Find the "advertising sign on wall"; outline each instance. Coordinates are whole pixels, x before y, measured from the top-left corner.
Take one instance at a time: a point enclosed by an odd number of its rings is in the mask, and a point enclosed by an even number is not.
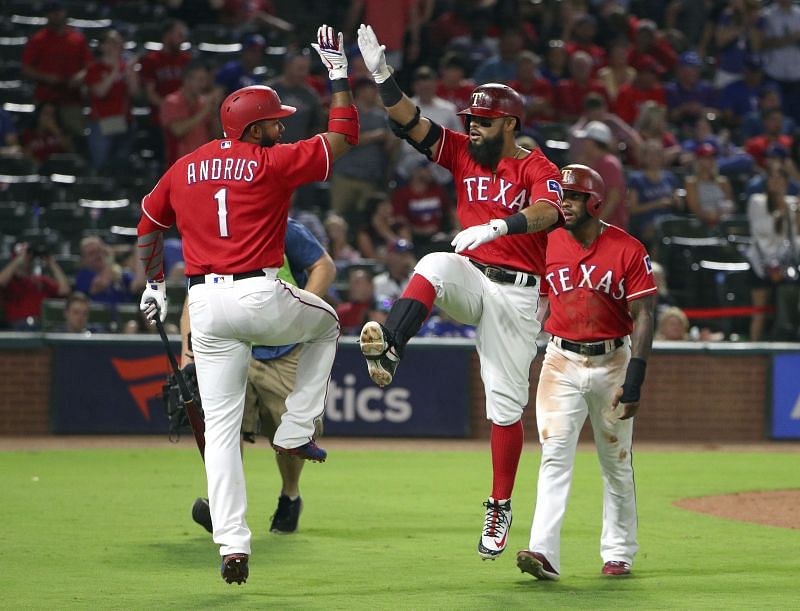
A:
[[[772,438],[777,439],[800,439],[800,374],[800,354],[777,354],[773,357],[772,420]]]

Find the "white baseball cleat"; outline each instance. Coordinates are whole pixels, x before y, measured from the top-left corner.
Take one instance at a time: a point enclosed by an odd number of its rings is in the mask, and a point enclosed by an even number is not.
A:
[[[494,560],[505,550],[508,538],[508,532],[512,521],[511,500],[496,500],[490,497],[484,504],[486,510],[483,531],[478,546],[478,555],[485,560]]]
[[[382,326],[378,322],[370,321],[363,326],[360,336],[359,342],[362,353],[367,360],[369,377],[379,386],[384,387],[392,382],[399,360],[394,348],[389,346]]]

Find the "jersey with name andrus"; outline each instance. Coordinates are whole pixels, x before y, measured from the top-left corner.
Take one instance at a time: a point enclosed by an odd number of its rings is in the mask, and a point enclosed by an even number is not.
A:
[[[457,197],[457,215],[462,228],[488,223],[491,219],[508,217],[519,212],[538,200],[545,200],[557,210],[559,217],[558,225],[563,224],[561,177],[557,167],[537,149],[522,159],[505,157],[501,159],[495,173],[474,161],[468,152],[469,136],[443,128],[440,146],[435,161],[453,173]],[[500,266],[541,276],[544,272],[545,250],[548,238],[544,231],[530,234],[507,235],[470,250],[464,251],[465,256],[482,263]]]
[[[277,144],[269,148],[234,140],[213,140],[178,160],[164,175],[153,190],[142,201],[142,217],[139,224],[139,235],[165,229],[176,223],[181,235],[187,276],[211,273],[222,274],[240,273],[267,267],[278,268],[283,264],[284,244],[290,199],[295,188],[303,183],[326,180],[330,172],[331,151],[326,137],[319,134],[312,138],[291,144]]]
[[[578,342],[590,342],[622,337],[631,334],[633,325],[627,302],[656,293],[650,258],[641,242],[615,226],[603,224],[604,230],[588,248],[584,248],[566,229],[560,228],[550,233],[547,248],[547,270],[545,278],[548,284],[550,313],[544,329],[553,335]]]

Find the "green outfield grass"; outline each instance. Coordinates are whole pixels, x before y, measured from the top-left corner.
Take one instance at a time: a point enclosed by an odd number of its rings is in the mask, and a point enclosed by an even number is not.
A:
[[[631,578],[611,579],[600,576],[599,537],[601,510],[601,485],[596,458],[589,452],[580,452],[564,533],[561,582],[541,583],[515,569],[515,551],[527,547],[539,454],[526,450],[514,495],[514,519],[508,552],[495,562],[480,561],[476,549],[490,477],[489,451],[399,452],[333,450],[326,465],[307,465],[303,481],[304,513],[296,536],[271,536],[266,530],[279,491],[271,451],[263,444],[246,454],[251,526],[254,536],[249,582],[244,586],[228,585],[219,578],[217,548],[189,516],[192,501],[204,491],[204,476],[197,454],[188,441],[171,448],[0,453],[1,516],[0,607],[11,609],[198,609],[221,608],[296,609],[642,609],[733,608],[782,609],[800,606],[799,584],[800,531],[724,520],[679,509],[671,504],[679,498],[750,490],[800,488],[800,453],[702,453],[640,452],[635,455],[641,546]]]

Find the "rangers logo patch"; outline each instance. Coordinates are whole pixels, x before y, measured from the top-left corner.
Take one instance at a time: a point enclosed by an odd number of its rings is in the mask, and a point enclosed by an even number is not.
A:
[[[558,201],[560,204],[563,199],[563,193],[561,184],[555,180],[549,179],[547,182],[547,187],[549,192],[556,193],[558,197]]]
[[[648,274],[652,274],[653,270],[651,260],[649,256],[650,255],[645,255],[644,259],[644,263]]]
[[[230,140],[224,140],[220,142],[220,146],[222,150],[231,148],[232,144]]]

